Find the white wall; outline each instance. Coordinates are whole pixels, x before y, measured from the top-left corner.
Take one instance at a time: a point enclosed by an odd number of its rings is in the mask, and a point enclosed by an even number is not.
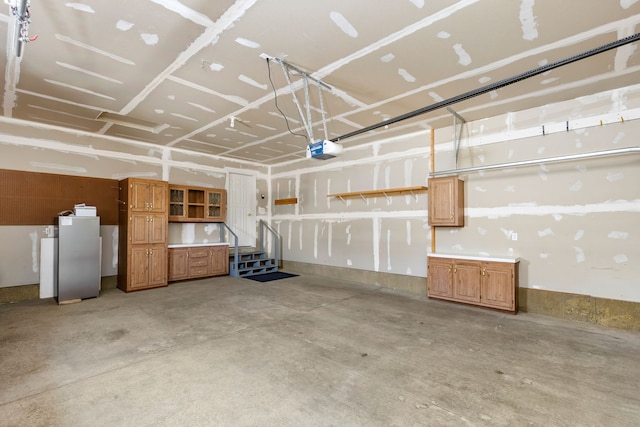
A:
[[[465,228],[438,228],[436,232],[436,251],[442,253],[521,257],[519,286],[630,301],[640,301],[640,248],[637,244],[640,230],[640,154],[459,174],[465,181]],[[420,195],[415,199],[407,196],[343,202],[325,196],[331,193],[425,185],[428,177],[429,133],[415,134],[350,149],[347,139],[345,156],[323,162],[312,159],[272,168],[272,184],[275,198],[299,197],[299,205],[273,208],[272,219],[283,236],[284,260],[426,277],[426,255],[430,250],[430,230],[427,224],[427,196]],[[458,157],[459,168],[639,146],[637,136],[640,132],[640,85],[553,105],[468,123],[465,128]],[[453,128],[436,130],[436,171],[454,168]],[[519,240],[511,240],[515,232]]]
[[[268,169],[249,163],[190,153],[176,149],[81,132],[77,132],[0,117],[0,169],[6,169],[114,179],[133,177],[164,180],[177,184],[221,188],[225,188],[228,170],[249,170],[257,175],[259,186],[264,191],[268,181]],[[45,224],[30,226],[0,226],[0,287],[8,287],[34,284],[39,282],[40,239],[44,237]],[[103,250],[102,275],[107,276],[117,275],[117,226],[102,226]],[[211,227],[187,225],[185,231],[179,225],[170,230],[170,237],[179,243],[183,236],[190,237],[192,231],[196,238],[206,238],[210,234],[219,235]]]
[[[429,157],[429,131],[419,132],[356,147],[348,146],[344,156],[327,161],[305,160],[269,168],[144,144],[39,126],[0,118],[0,168],[111,178],[142,176],[183,184],[221,186],[229,169],[253,170],[258,176],[257,200],[259,218],[269,219],[283,237],[283,258],[288,260],[421,277],[426,277],[426,258],[431,246],[427,215],[427,194],[342,202],[326,195],[332,193],[422,185],[427,185]],[[522,258],[520,286],[640,302],[640,250],[637,245],[640,220],[640,156],[624,156],[461,174],[465,182],[466,228],[436,230],[437,251],[458,254],[512,255]],[[460,167],[638,146],[640,95],[640,85],[467,124],[459,156]],[[32,233],[41,233],[40,227],[0,227],[0,287],[37,283]],[[450,169],[453,165],[452,140],[453,128],[436,130],[436,170]],[[298,197],[297,205],[273,206],[274,199]],[[510,240],[512,231],[518,233],[518,241]],[[183,236],[181,229],[170,236]],[[205,237],[207,229],[195,233]]]

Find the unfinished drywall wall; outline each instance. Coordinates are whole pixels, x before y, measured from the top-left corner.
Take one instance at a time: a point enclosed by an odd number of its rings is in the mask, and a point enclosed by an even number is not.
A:
[[[226,188],[228,170],[248,170],[257,175],[260,190],[266,194],[268,187],[268,168],[244,162],[186,152],[180,149],[168,148],[142,142],[132,141],[15,120],[2,117],[0,121],[0,168],[102,178],[121,179],[128,177],[164,180],[177,184],[219,188]],[[45,224],[29,227],[8,225],[0,227],[0,287],[10,287],[37,284],[39,280],[40,239],[44,237]],[[217,225],[175,225],[170,229],[169,242],[175,243],[201,242],[213,238],[218,239]],[[102,226],[103,249],[102,276],[117,275],[117,256],[118,235],[116,226]]]
[[[272,222],[283,238],[283,257],[288,260],[410,275],[426,276],[426,262],[416,263],[416,255],[426,257],[428,242],[427,209],[427,196],[424,192],[411,195],[365,198],[358,197],[343,199],[326,196],[330,194],[427,185],[428,151],[429,133],[420,132],[382,143],[376,143],[347,150],[343,156],[329,161],[307,160],[302,169],[287,171],[288,166],[272,169],[272,199],[298,198],[298,204],[272,207]]]
[[[640,214],[640,155],[620,156],[460,174],[465,181],[465,228],[439,228],[436,233],[436,251],[442,253],[520,257],[520,286],[524,287],[629,301],[639,301],[640,250],[636,244]],[[284,260],[406,275],[426,277],[426,257],[431,247],[426,195],[346,200],[327,198],[326,194],[426,184],[428,176],[429,132],[420,133],[351,149],[347,140],[345,155],[329,161],[308,160],[272,168],[274,198],[299,197],[298,205],[273,207],[272,220],[283,237]],[[640,134],[640,85],[466,124],[456,162],[459,168],[639,146],[635,135]],[[456,165],[453,136],[461,130],[452,127],[436,130],[436,170],[452,170]]]
[[[49,237],[46,233],[47,226],[0,226],[0,254],[0,288],[37,284],[40,280],[40,253],[41,239]],[[103,277],[117,275],[117,253],[118,231],[117,226],[110,226],[101,225],[100,230],[100,235],[102,239],[102,252],[101,273]]]

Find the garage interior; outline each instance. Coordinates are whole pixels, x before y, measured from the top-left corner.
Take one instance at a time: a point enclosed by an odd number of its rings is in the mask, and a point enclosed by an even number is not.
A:
[[[0,350],[2,425],[522,425],[634,425],[640,417],[640,399],[635,382],[640,367],[640,268],[637,238],[640,211],[639,164],[640,101],[639,4],[638,0],[600,1],[406,0],[390,6],[366,1],[186,0],[47,2],[9,1],[0,17],[4,63],[0,147]],[[43,247],[58,224],[58,213],[79,203],[96,206],[100,220],[100,296],[65,305],[45,290]],[[135,245],[130,183],[162,183],[166,204],[155,223],[162,236],[153,246]],[[294,276],[264,283],[244,278],[232,253],[263,246],[271,265]],[[192,247],[223,246],[226,270],[180,276],[174,271]],[[499,261],[515,269],[500,286],[510,292],[509,306],[488,302],[494,270]],[[451,213],[440,217],[439,179],[454,179],[458,189]],[[161,277],[140,287],[133,254],[162,259],[143,271],[161,271]],[[176,214],[173,193],[218,195],[215,202],[186,197],[189,213]],[[480,287],[461,289],[471,266]],[[146,224],[152,219],[153,202],[147,202]],[[326,152],[312,151],[319,141]]]

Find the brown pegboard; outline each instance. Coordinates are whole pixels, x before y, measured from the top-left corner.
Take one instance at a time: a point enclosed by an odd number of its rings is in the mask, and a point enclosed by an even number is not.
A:
[[[119,184],[117,180],[19,171],[0,169],[0,225],[56,225],[59,211],[72,210],[75,204],[82,203],[91,206],[96,206],[98,215],[103,225],[118,225],[118,188]]]

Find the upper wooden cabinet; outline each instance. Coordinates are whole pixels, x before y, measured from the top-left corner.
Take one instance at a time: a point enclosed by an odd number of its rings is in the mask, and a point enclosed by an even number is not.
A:
[[[428,219],[428,224],[432,226],[443,226],[460,227],[464,226],[464,181],[460,180],[457,176],[447,176],[449,177],[430,178],[428,182],[428,206],[429,210]]]
[[[136,179],[127,180],[129,188],[129,208],[131,212],[151,212],[162,213],[166,212],[166,208],[167,186],[166,182],[155,181]]]
[[[226,190],[209,188],[192,187],[169,185],[169,222],[224,222],[226,219]]]

